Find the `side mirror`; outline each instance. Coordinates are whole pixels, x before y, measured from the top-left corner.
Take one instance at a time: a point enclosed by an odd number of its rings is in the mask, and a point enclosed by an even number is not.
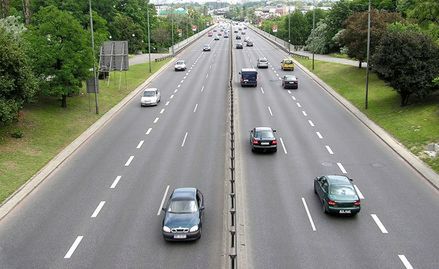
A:
[[[353,179],[351,178],[348,179],[351,181],[353,181]]]

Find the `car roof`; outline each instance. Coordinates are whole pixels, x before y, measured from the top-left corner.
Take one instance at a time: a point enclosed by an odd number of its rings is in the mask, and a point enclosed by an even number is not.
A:
[[[292,75],[284,75],[284,78],[291,79],[297,79],[296,76]]]
[[[255,130],[258,131],[265,131],[269,130],[272,131],[272,128],[270,127],[255,127]]]
[[[171,196],[172,199],[196,199],[196,197],[197,189],[192,187],[187,187],[183,188],[175,188]]]
[[[144,89],[144,91],[155,91],[158,89],[156,88],[148,88]]]
[[[268,60],[264,57],[262,57],[257,60],[261,61],[262,60],[266,61]]]
[[[257,72],[256,69],[252,68],[243,68],[242,67],[241,72]]]
[[[329,184],[340,185],[351,184],[351,182],[348,177],[341,175],[326,175],[326,177],[328,181]]]

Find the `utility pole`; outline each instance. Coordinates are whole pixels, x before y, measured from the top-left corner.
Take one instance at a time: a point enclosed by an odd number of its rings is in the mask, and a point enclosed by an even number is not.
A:
[[[147,24],[148,40],[148,49],[149,65],[149,73],[152,73],[151,64],[151,52],[150,35],[150,29],[149,12],[149,0],[147,2]]]
[[[91,0],[89,0],[89,4],[90,22],[91,39],[92,47],[93,67],[94,85],[95,100],[96,114],[99,114],[98,98],[97,93],[97,82],[98,82],[96,74],[95,55],[94,41],[94,37],[93,22],[92,11]]]
[[[291,34],[290,27],[291,29],[290,20],[290,5],[289,0],[288,0],[287,5],[288,3],[288,51],[290,55],[291,38]]]
[[[369,67],[370,49],[370,41],[371,15],[371,0],[369,0],[368,15],[368,25],[367,44],[367,57],[366,76],[366,81],[365,100],[365,109],[368,109],[368,93],[369,75]]]
[[[174,55],[175,54],[174,49],[174,13],[173,4],[171,4],[171,35],[172,51],[172,55]]]
[[[313,33],[314,35],[315,25],[315,0],[313,0]],[[314,70],[314,60],[315,50],[314,46],[312,46],[312,70]]]

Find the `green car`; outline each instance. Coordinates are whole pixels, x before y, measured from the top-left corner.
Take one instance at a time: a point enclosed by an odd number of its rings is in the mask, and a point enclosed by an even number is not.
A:
[[[318,196],[322,204],[322,208],[325,213],[332,213],[345,214],[356,215],[360,211],[361,207],[361,202],[357,192],[353,184],[351,179],[345,176],[339,175],[327,175],[325,176],[316,177],[314,181],[314,191]]]

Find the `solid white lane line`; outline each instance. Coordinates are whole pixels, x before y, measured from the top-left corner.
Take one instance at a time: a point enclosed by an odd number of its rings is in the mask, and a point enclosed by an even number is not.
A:
[[[140,149],[144,142],[144,140],[141,140],[137,146],[137,147],[135,148]]]
[[[205,91],[204,90],[204,84],[201,89],[201,92]]]
[[[307,116],[307,115],[306,111],[302,111],[303,115],[306,116]]]
[[[263,95],[264,93],[264,91],[262,87],[260,89],[262,93]]]
[[[153,128],[149,128],[146,133],[146,135],[149,135],[152,129]]]
[[[154,121],[153,122],[154,124],[158,122],[159,118],[160,117],[156,117]]]
[[[78,236],[68,251],[64,257],[66,259],[72,258],[71,257],[78,246],[82,240],[83,238],[83,236]]]
[[[288,90],[288,93],[291,94],[291,90]]]
[[[376,214],[371,214],[372,217],[375,222],[383,234],[387,234],[388,232],[382,223],[379,219]]]
[[[125,166],[129,166],[132,161],[134,157],[135,156],[130,156],[126,163],[125,162]]]
[[[298,102],[296,103],[299,108],[301,108],[302,107],[300,103]]]
[[[364,197],[360,190],[359,189],[355,184],[354,187],[355,188],[358,195],[360,199],[364,199]]]
[[[101,201],[91,216],[91,218],[96,218],[100,211],[103,207],[105,203],[105,201]]]
[[[272,110],[271,109],[269,105],[268,108],[268,109],[271,116],[273,116]]]
[[[193,111],[195,113],[197,109],[198,105],[199,104],[196,104]]]
[[[313,122],[310,120],[308,120],[309,124],[313,127],[315,126]]]
[[[333,155],[334,154],[331,148],[327,145],[325,146],[327,150],[329,153],[329,154]]]
[[[284,143],[282,138],[280,138],[281,143],[285,154],[287,154],[287,151]]]
[[[167,186],[161,202],[159,209],[157,213],[157,216],[159,216],[162,210],[164,203],[166,197],[170,186],[168,184]]]
[[[118,183],[121,178],[121,176],[117,176],[116,178],[110,187],[112,189],[114,189]]]
[[[167,101],[165,104],[165,106],[168,106],[170,102],[171,101]]]
[[[165,111],[164,107],[162,110],[161,108],[160,114],[163,114],[164,110]]]
[[[302,201],[307,214],[309,220],[313,231],[316,231],[316,227],[315,226],[312,218],[307,205],[305,200],[302,196]]]
[[[182,142],[181,147],[184,147],[185,142],[188,134],[188,132],[186,132],[184,138]]]
[[[291,96],[293,100],[296,100],[295,96]]]
[[[339,168],[342,172],[342,173],[346,174],[347,172],[341,163],[337,163],[337,164]]]
[[[316,132],[317,136],[321,139],[323,139],[322,135],[318,132]]]
[[[398,255],[398,256],[404,265],[406,269],[413,269],[413,267],[405,256],[406,255]]]

